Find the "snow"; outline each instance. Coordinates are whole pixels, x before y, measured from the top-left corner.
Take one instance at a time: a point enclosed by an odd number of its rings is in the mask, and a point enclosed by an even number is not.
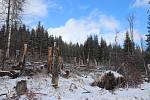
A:
[[[103,74],[103,75],[110,72],[114,74],[114,77],[118,78],[119,77],[124,77],[122,75],[114,71],[108,70]]]
[[[39,74],[32,77],[22,77],[14,79],[11,79],[7,77],[4,77],[0,78],[0,94],[2,94],[6,93],[8,97],[12,97],[15,92],[15,90],[14,88],[17,82],[21,80],[27,80],[27,83],[28,91],[31,95],[33,92],[33,97],[38,99],[39,100],[150,100],[150,83],[144,83],[138,88],[133,88],[125,89],[119,88],[121,89],[116,89],[114,92],[99,88],[100,87],[93,87],[89,85],[95,80],[90,76],[91,75],[82,77],[75,75],[74,75],[68,79],[67,79],[60,77],[59,80],[59,88],[56,89],[52,87],[51,82],[51,75],[43,75]],[[30,96],[25,94],[20,97],[20,100],[28,100]],[[5,96],[0,96],[0,100],[8,98]],[[120,75],[115,73],[116,76],[120,76]],[[71,85],[72,83],[72,87]]]

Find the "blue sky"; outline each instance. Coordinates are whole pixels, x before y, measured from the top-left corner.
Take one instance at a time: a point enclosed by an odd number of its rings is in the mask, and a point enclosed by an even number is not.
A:
[[[145,38],[144,36],[147,32],[146,25],[147,27],[147,12],[148,6],[147,4],[148,0],[27,0],[27,5],[26,3],[25,10],[26,16],[24,16],[24,21],[27,25],[31,27],[35,27],[37,25],[38,21],[41,21],[44,26],[48,29],[49,34],[52,34],[57,36],[61,35],[63,39],[64,40],[68,42],[76,42],[83,43],[86,38],[91,34],[93,35],[95,34],[106,39],[108,43],[113,43],[116,31],[117,31],[119,32],[118,37],[118,42],[122,43],[123,41],[125,32],[128,30],[129,24],[128,26],[127,16],[132,13],[135,15],[135,23],[134,28],[135,42],[139,42],[141,37]]]

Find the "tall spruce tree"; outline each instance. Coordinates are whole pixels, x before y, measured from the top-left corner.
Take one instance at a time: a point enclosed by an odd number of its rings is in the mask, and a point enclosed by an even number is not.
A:
[[[150,81],[150,71],[147,65],[148,64],[150,64],[150,13],[148,16],[148,24],[147,28],[148,30],[148,34],[146,35],[147,37],[147,41],[146,39],[147,45],[147,46],[145,54],[145,59],[147,72],[148,78],[149,83]],[[149,3],[150,5],[150,2]]]
[[[0,49],[4,49],[5,43],[5,39],[6,39],[4,35],[5,31],[5,27],[4,24],[0,30]]]
[[[37,35],[36,39],[37,47],[39,54],[39,58],[40,60],[42,56],[42,52],[44,41],[44,28],[41,24],[41,22],[39,22],[36,30],[36,37]]]
[[[149,13],[148,20],[148,24],[147,28],[148,30],[148,34],[146,35],[147,39],[146,40],[147,44],[146,53],[145,59],[146,63],[150,63],[150,15]]]
[[[124,53],[130,55],[128,54],[132,54],[133,50],[133,49],[132,45],[133,47],[132,43],[131,39],[130,39],[128,31],[127,30],[126,35],[124,42]]]
[[[31,52],[32,56],[33,56],[35,51],[36,45],[36,33],[34,29],[32,29],[31,32],[29,45]]]
[[[99,36],[95,35],[93,41],[93,53],[94,59],[98,62],[99,57],[98,56],[99,43],[98,37]]]
[[[108,49],[106,41],[102,38],[101,39],[99,50],[99,54],[98,52],[99,56],[99,59],[102,64],[106,64],[109,59],[109,49]]]

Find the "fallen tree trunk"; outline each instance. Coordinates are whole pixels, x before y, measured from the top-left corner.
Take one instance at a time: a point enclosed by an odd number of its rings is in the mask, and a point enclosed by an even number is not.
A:
[[[13,77],[13,74],[9,71],[0,71],[0,77],[6,76]]]
[[[17,78],[20,74],[20,72],[18,70],[17,72],[14,70],[10,70],[12,71],[0,71],[0,77],[7,76],[8,76],[14,79],[15,78]]]

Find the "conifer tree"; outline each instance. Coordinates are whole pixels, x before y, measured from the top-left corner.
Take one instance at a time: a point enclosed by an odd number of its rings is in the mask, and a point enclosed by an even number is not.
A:
[[[132,54],[133,50],[133,49],[132,45],[133,47],[132,43],[131,39],[130,39],[128,31],[127,30],[126,35],[124,42],[124,53],[130,55],[128,54]]]
[[[5,43],[5,39],[6,39],[4,35],[5,29],[5,27],[4,24],[0,30],[0,49],[4,49]]]
[[[146,52],[146,56],[145,57],[146,63],[150,63],[150,14],[148,17],[148,25],[147,30],[148,28],[148,34],[146,35],[147,39],[146,38],[147,45]]]

